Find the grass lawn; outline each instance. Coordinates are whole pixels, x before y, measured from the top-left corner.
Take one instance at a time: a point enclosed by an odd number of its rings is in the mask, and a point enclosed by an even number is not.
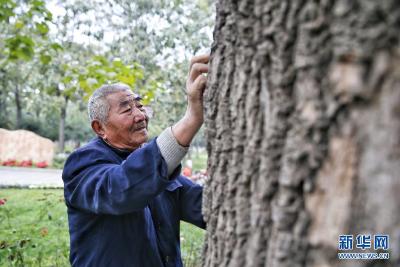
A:
[[[63,192],[61,189],[0,189],[0,199],[6,198],[7,202],[0,206],[0,266],[70,266],[68,261],[69,253],[69,240],[66,207],[64,203]],[[181,223],[181,243],[182,257],[186,267],[200,266],[200,257],[204,235],[204,231],[194,226],[185,223]]]

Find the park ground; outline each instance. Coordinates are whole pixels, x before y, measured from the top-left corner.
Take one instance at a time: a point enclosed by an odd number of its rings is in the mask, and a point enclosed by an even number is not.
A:
[[[55,169],[22,168],[14,167],[0,167],[0,267],[21,266],[69,266],[69,240],[67,214],[63,194],[61,175],[61,170]],[[200,266],[200,259],[205,231],[187,223],[181,222],[181,246],[182,258],[186,267],[195,267]],[[193,170],[205,169],[206,164],[206,154],[193,154]]]
[[[6,189],[2,188],[0,192],[1,203],[0,208],[0,266],[70,266],[68,259],[69,253],[69,240],[66,207],[64,201],[62,189]],[[182,256],[185,266],[191,267],[200,266],[200,258],[204,236],[204,231],[192,225],[182,222],[181,225],[181,240]]]

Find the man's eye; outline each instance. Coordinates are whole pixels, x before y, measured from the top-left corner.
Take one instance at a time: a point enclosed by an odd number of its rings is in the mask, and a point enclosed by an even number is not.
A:
[[[123,112],[124,113],[126,113],[131,111],[131,108],[128,109]]]

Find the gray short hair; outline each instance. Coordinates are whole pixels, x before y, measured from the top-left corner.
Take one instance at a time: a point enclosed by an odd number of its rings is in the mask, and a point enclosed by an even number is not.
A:
[[[108,114],[110,109],[110,105],[106,98],[110,94],[122,91],[131,90],[131,89],[128,85],[121,83],[116,83],[114,84],[104,85],[94,91],[90,98],[88,102],[88,113],[90,121],[97,120],[104,124],[107,122]]]

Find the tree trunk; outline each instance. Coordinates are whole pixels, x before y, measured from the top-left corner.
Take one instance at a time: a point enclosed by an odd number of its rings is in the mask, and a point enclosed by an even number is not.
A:
[[[20,128],[22,125],[22,111],[20,94],[18,82],[17,80],[14,89],[14,93],[16,112],[16,123],[15,125],[16,129]]]
[[[5,122],[6,104],[6,93],[2,91],[5,89],[5,84],[6,83],[2,82],[2,90],[0,90],[0,124]],[[1,129],[3,127],[1,126],[0,126]]]
[[[60,113],[59,132],[59,137],[58,144],[59,152],[63,152],[65,148],[65,124],[66,116],[68,101],[68,97],[64,97],[64,102],[62,106],[61,105]]]
[[[209,179],[205,187],[203,209],[207,225],[203,266],[288,266],[400,266],[400,48],[399,44],[400,2],[395,0],[381,1],[324,1],[298,0],[240,1],[219,0],[206,99],[206,125]],[[366,250],[362,252],[390,252],[390,259],[378,261],[364,260],[338,260],[338,237],[345,234],[352,235],[365,234],[387,234],[390,239],[389,251]],[[361,252],[355,249],[346,252]]]

